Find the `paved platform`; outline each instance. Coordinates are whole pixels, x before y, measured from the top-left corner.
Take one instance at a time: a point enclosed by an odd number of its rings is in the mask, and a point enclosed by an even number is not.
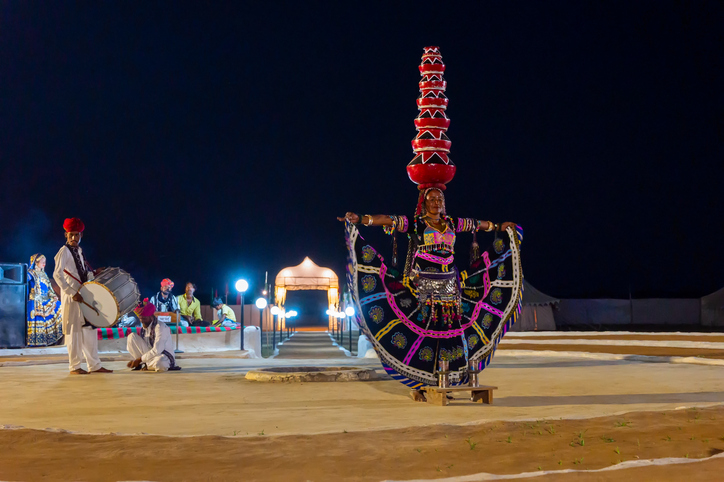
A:
[[[123,362],[110,362],[105,365],[118,371],[108,375],[72,376],[62,364],[6,367],[0,368],[0,424],[42,429],[51,428],[87,433],[143,433],[169,435],[209,435],[257,434],[304,434],[408,427],[440,423],[461,424],[498,420],[517,420],[551,418],[582,418],[632,411],[673,409],[682,406],[703,406],[724,402],[724,379],[720,367],[560,357],[507,356],[502,352],[495,356],[494,364],[482,373],[481,383],[498,386],[495,405],[454,404],[443,407],[411,402],[406,387],[392,380],[346,383],[267,384],[245,380],[245,373],[252,368],[272,366],[307,366],[310,359],[280,359],[268,360],[224,358],[183,360],[183,371],[171,373],[130,372]],[[377,359],[340,358],[315,360],[315,365],[373,367],[382,371]]]

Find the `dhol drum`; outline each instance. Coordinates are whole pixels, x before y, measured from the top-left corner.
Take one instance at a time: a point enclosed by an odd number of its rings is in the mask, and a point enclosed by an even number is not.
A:
[[[133,310],[137,305],[140,298],[140,294],[136,282],[128,273],[117,267],[113,267],[104,269],[94,280],[84,283],[79,292],[83,298],[91,307],[81,304],[81,308],[87,321],[98,328],[107,328],[113,326],[119,318]]]

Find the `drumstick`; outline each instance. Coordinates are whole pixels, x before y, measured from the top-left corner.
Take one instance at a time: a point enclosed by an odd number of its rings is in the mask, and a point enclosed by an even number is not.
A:
[[[84,300],[81,302],[96,312],[97,315],[100,316],[100,314],[98,310],[93,306],[89,304]],[[71,273],[64,269],[64,272],[80,284],[81,284],[81,288],[83,283],[74,276]],[[79,294],[80,290],[81,289],[79,289],[76,294]]]

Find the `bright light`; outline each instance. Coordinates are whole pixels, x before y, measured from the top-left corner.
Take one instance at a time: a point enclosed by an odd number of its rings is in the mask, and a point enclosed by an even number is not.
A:
[[[297,316],[298,313],[296,311],[292,310],[286,313],[288,319],[292,317]]]
[[[329,316],[331,316],[333,312],[332,311],[331,309],[327,309],[325,313]]]
[[[262,293],[265,297],[267,294],[267,290],[263,290]]]
[[[270,310],[272,315],[280,315],[281,313],[281,309],[277,306],[272,306]]]
[[[354,307],[350,306],[348,306],[345,310],[345,314],[350,317],[354,316],[355,315],[355,311]]]
[[[345,317],[345,314],[342,312],[338,312],[334,315],[338,318],[341,319]]]
[[[248,290],[249,286],[248,282],[247,281],[243,279],[239,279],[235,284],[235,286],[236,290],[242,293],[246,292]]]
[[[307,256],[302,263],[305,267],[309,267],[313,265],[313,262]]]
[[[267,300],[264,298],[258,298],[255,303],[258,309],[263,310],[267,305]]]

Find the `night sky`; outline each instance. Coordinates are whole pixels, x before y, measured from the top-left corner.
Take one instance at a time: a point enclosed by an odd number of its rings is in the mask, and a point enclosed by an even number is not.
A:
[[[446,191],[448,214],[520,223],[526,231],[522,251],[525,277],[537,288],[557,297],[699,297],[724,286],[724,187],[724,3],[711,1],[673,2],[659,0],[647,2],[256,2],[0,2],[0,262],[25,262],[38,251],[52,258],[63,243],[63,218],[77,216],[87,224],[82,246],[93,266],[121,266],[136,278],[145,297],[154,294],[162,277],[175,280],[177,294],[186,280],[196,281],[205,304],[211,291],[246,275],[257,295],[266,270],[272,279],[281,268],[300,263],[306,255],[342,274],[345,261],[343,226],[334,219],[345,212],[413,214],[417,193],[404,168],[411,159],[422,47],[439,45],[447,68],[451,155],[459,170]],[[459,237],[458,256],[466,258],[470,237]]]

